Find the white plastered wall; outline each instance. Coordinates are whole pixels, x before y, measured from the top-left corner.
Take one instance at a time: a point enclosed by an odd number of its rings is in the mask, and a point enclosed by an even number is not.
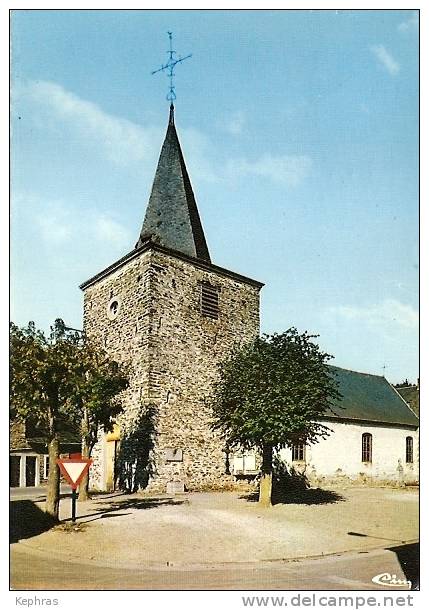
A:
[[[394,480],[417,481],[419,452],[418,441],[418,431],[397,427],[370,425],[358,423],[334,422],[323,422],[331,431],[330,435],[316,444],[306,447],[306,473],[318,476],[331,477],[344,476],[355,478],[363,475],[382,480]],[[363,433],[370,433],[372,437],[372,463],[362,463],[362,437]],[[406,463],[406,439],[409,436],[413,438],[413,463]],[[292,464],[292,453],[290,449],[281,449],[280,455],[288,464]]]

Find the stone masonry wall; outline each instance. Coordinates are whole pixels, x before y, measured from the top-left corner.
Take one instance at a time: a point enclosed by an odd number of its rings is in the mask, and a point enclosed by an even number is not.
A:
[[[118,423],[124,436],[133,429],[139,417],[144,400],[148,393],[149,367],[149,339],[151,323],[151,283],[150,252],[146,252],[85,290],[84,297],[84,330],[89,336],[108,352],[111,357],[118,362],[130,365],[130,387],[123,395],[124,412],[118,417]],[[105,440],[103,435],[99,435],[99,441],[94,448],[92,455],[93,462],[90,472],[90,486],[96,489],[105,489],[106,478],[105,449]],[[117,299],[119,304],[117,316],[112,320],[108,310],[113,298]]]
[[[224,442],[210,429],[211,413],[207,401],[213,381],[217,375],[218,363],[227,357],[235,343],[250,342],[259,333],[259,291],[255,287],[215,273],[201,269],[179,259],[155,251],[153,258],[153,267],[156,271],[153,281],[153,322],[151,372],[154,381],[150,384],[150,398],[158,400],[159,412],[157,455],[158,482],[163,485],[172,480],[182,480],[189,489],[215,485],[227,484],[230,480],[225,474]],[[201,314],[200,297],[202,282],[209,282],[219,290],[219,319],[214,320]],[[183,451],[183,462],[168,462],[165,449],[178,449]]]
[[[151,250],[130,261],[120,269],[86,289],[84,301],[84,327],[87,333],[97,339],[117,361],[132,363],[131,385],[124,397],[125,411],[118,421],[123,439],[132,434],[148,404],[155,407],[155,447],[153,453],[155,474],[151,478],[150,489],[165,490],[168,482],[181,481],[189,489],[228,485],[232,479],[225,474],[225,460],[223,442],[210,428],[211,416],[207,401],[211,385],[217,373],[217,364],[227,356],[234,344],[251,341],[259,332],[259,291],[258,287],[155,250]],[[209,282],[219,290],[219,320],[214,320],[202,315],[200,309],[201,282]],[[119,309],[115,319],[109,319],[107,309],[113,298],[119,301]],[[101,466],[94,463],[98,487],[102,487]],[[95,454],[102,459],[103,451],[97,449]]]

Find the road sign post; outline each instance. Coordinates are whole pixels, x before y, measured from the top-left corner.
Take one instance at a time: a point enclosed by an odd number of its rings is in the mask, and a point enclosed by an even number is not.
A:
[[[72,488],[72,522],[75,523],[76,519],[76,503],[77,495],[76,490],[86,473],[88,472],[93,460],[86,458],[79,457],[77,458],[71,458],[57,459],[56,461],[64,478],[68,481]]]
[[[75,523],[76,519],[76,498],[77,496],[76,489],[72,488],[72,522]]]

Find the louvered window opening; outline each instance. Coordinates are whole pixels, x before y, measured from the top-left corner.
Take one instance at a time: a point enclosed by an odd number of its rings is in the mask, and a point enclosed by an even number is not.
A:
[[[366,433],[362,435],[362,462],[368,462],[368,463],[372,462],[372,435],[368,433]]]
[[[201,284],[201,314],[212,319],[218,319],[219,315],[219,296],[217,288],[209,284]]]
[[[407,437],[406,440],[406,463],[413,463],[413,438],[411,437]]]

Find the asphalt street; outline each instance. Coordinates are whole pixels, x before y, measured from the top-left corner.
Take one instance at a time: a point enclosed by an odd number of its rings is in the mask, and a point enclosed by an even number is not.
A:
[[[388,591],[409,590],[407,586],[376,585],[371,581],[374,576],[387,573],[401,580],[414,579],[413,588],[417,586],[415,568],[404,557],[416,551],[415,546],[399,547],[395,550],[380,549],[366,552],[352,553],[309,560],[270,563],[241,566],[235,564],[203,568],[127,569],[117,569],[98,565],[52,560],[46,554],[27,547],[21,543],[11,545],[11,589],[16,590],[299,590],[381,590]]]
[[[10,501],[19,500],[27,500],[40,501],[46,499],[46,486],[40,486],[36,487],[10,487]],[[62,497],[71,493],[71,487],[66,484],[61,484],[60,491]]]

